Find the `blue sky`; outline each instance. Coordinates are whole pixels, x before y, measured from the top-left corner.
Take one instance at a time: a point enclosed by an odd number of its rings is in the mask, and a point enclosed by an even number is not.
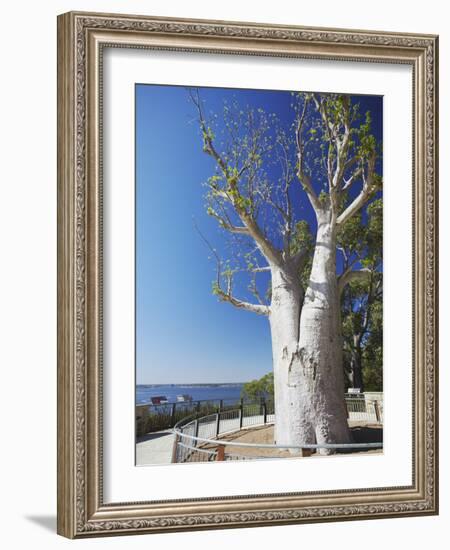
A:
[[[194,108],[185,87],[140,85],[136,87],[136,383],[181,383],[244,382],[264,375],[272,369],[270,333],[267,319],[218,301],[211,290],[215,274],[215,264],[208,249],[195,228],[194,221],[213,246],[225,254],[226,240],[215,220],[206,214],[203,183],[214,173],[214,161],[202,152],[202,143]],[[225,99],[276,113],[282,122],[292,117],[290,92],[280,92],[210,88],[199,88],[206,110],[221,113]],[[360,96],[361,111],[371,110],[374,121],[374,133],[381,138],[381,97]],[[245,286],[238,281],[235,293],[244,299],[250,299]],[[302,216],[313,224],[312,212],[305,206]]]

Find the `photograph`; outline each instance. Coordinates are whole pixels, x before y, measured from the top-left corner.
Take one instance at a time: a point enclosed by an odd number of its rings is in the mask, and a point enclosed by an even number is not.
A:
[[[135,83],[135,288],[136,466],[188,463],[289,458],[313,459],[383,452],[383,96],[335,92],[179,86]]]

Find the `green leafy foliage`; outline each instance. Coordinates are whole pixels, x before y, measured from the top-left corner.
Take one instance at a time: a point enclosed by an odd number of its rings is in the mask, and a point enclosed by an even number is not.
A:
[[[247,400],[256,401],[263,399],[273,399],[274,393],[274,376],[272,371],[261,378],[257,380],[253,380],[249,382],[244,384],[241,393],[241,397]]]
[[[381,298],[377,298],[371,305],[371,326],[365,342],[362,354],[363,380],[364,387],[366,391],[382,391],[383,385],[383,306]]]
[[[357,214],[346,222],[339,232],[338,243],[348,262],[355,261],[368,271],[367,279],[354,281],[347,285],[342,294],[341,305],[342,330],[344,345],[344,367],[349,379],[349,385],[357,385],[368,391],[382,391],[382,347],[383,311],[382,274],[379,270],[382,258],[383,210],[382,199],[376,199],[366,209],[367,222],[363,224],[363,214]]]
[[[381,263],[382,255],[383,223],[383,203],[380,197],[367,205],[366,213],[367,221],[364,222],[362,213],[360,212],[351,217],[338,231],[337,243],[339,248],[344,251],[347,258],[356,258],[365,267],[376,267]]]

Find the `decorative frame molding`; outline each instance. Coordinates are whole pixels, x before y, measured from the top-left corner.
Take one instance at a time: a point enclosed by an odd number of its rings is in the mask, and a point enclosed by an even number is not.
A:
[[[437,191],[438,40],[437,36],[242,23],[71,12],[58,17],[58,533],[71,538],[99,535],[233,527],[433,514],[438,514],[437,369],[438,276],[437,271],[438,232]],[[255,55],[281,56],[410,64],[413,68],[414,112],[414,351],[414,466],[412,487],[245,496],[157,502],[104,504],[102,498],[102,208],[101,106],[102,48],[106,46]]]

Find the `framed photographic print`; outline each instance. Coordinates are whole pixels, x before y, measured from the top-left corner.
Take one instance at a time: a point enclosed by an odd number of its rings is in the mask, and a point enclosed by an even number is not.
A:
[[[437,456],[437,36],[70,12],[58,17],[58,308],[58,533],[78,537],[433,514],[438,513]]]

